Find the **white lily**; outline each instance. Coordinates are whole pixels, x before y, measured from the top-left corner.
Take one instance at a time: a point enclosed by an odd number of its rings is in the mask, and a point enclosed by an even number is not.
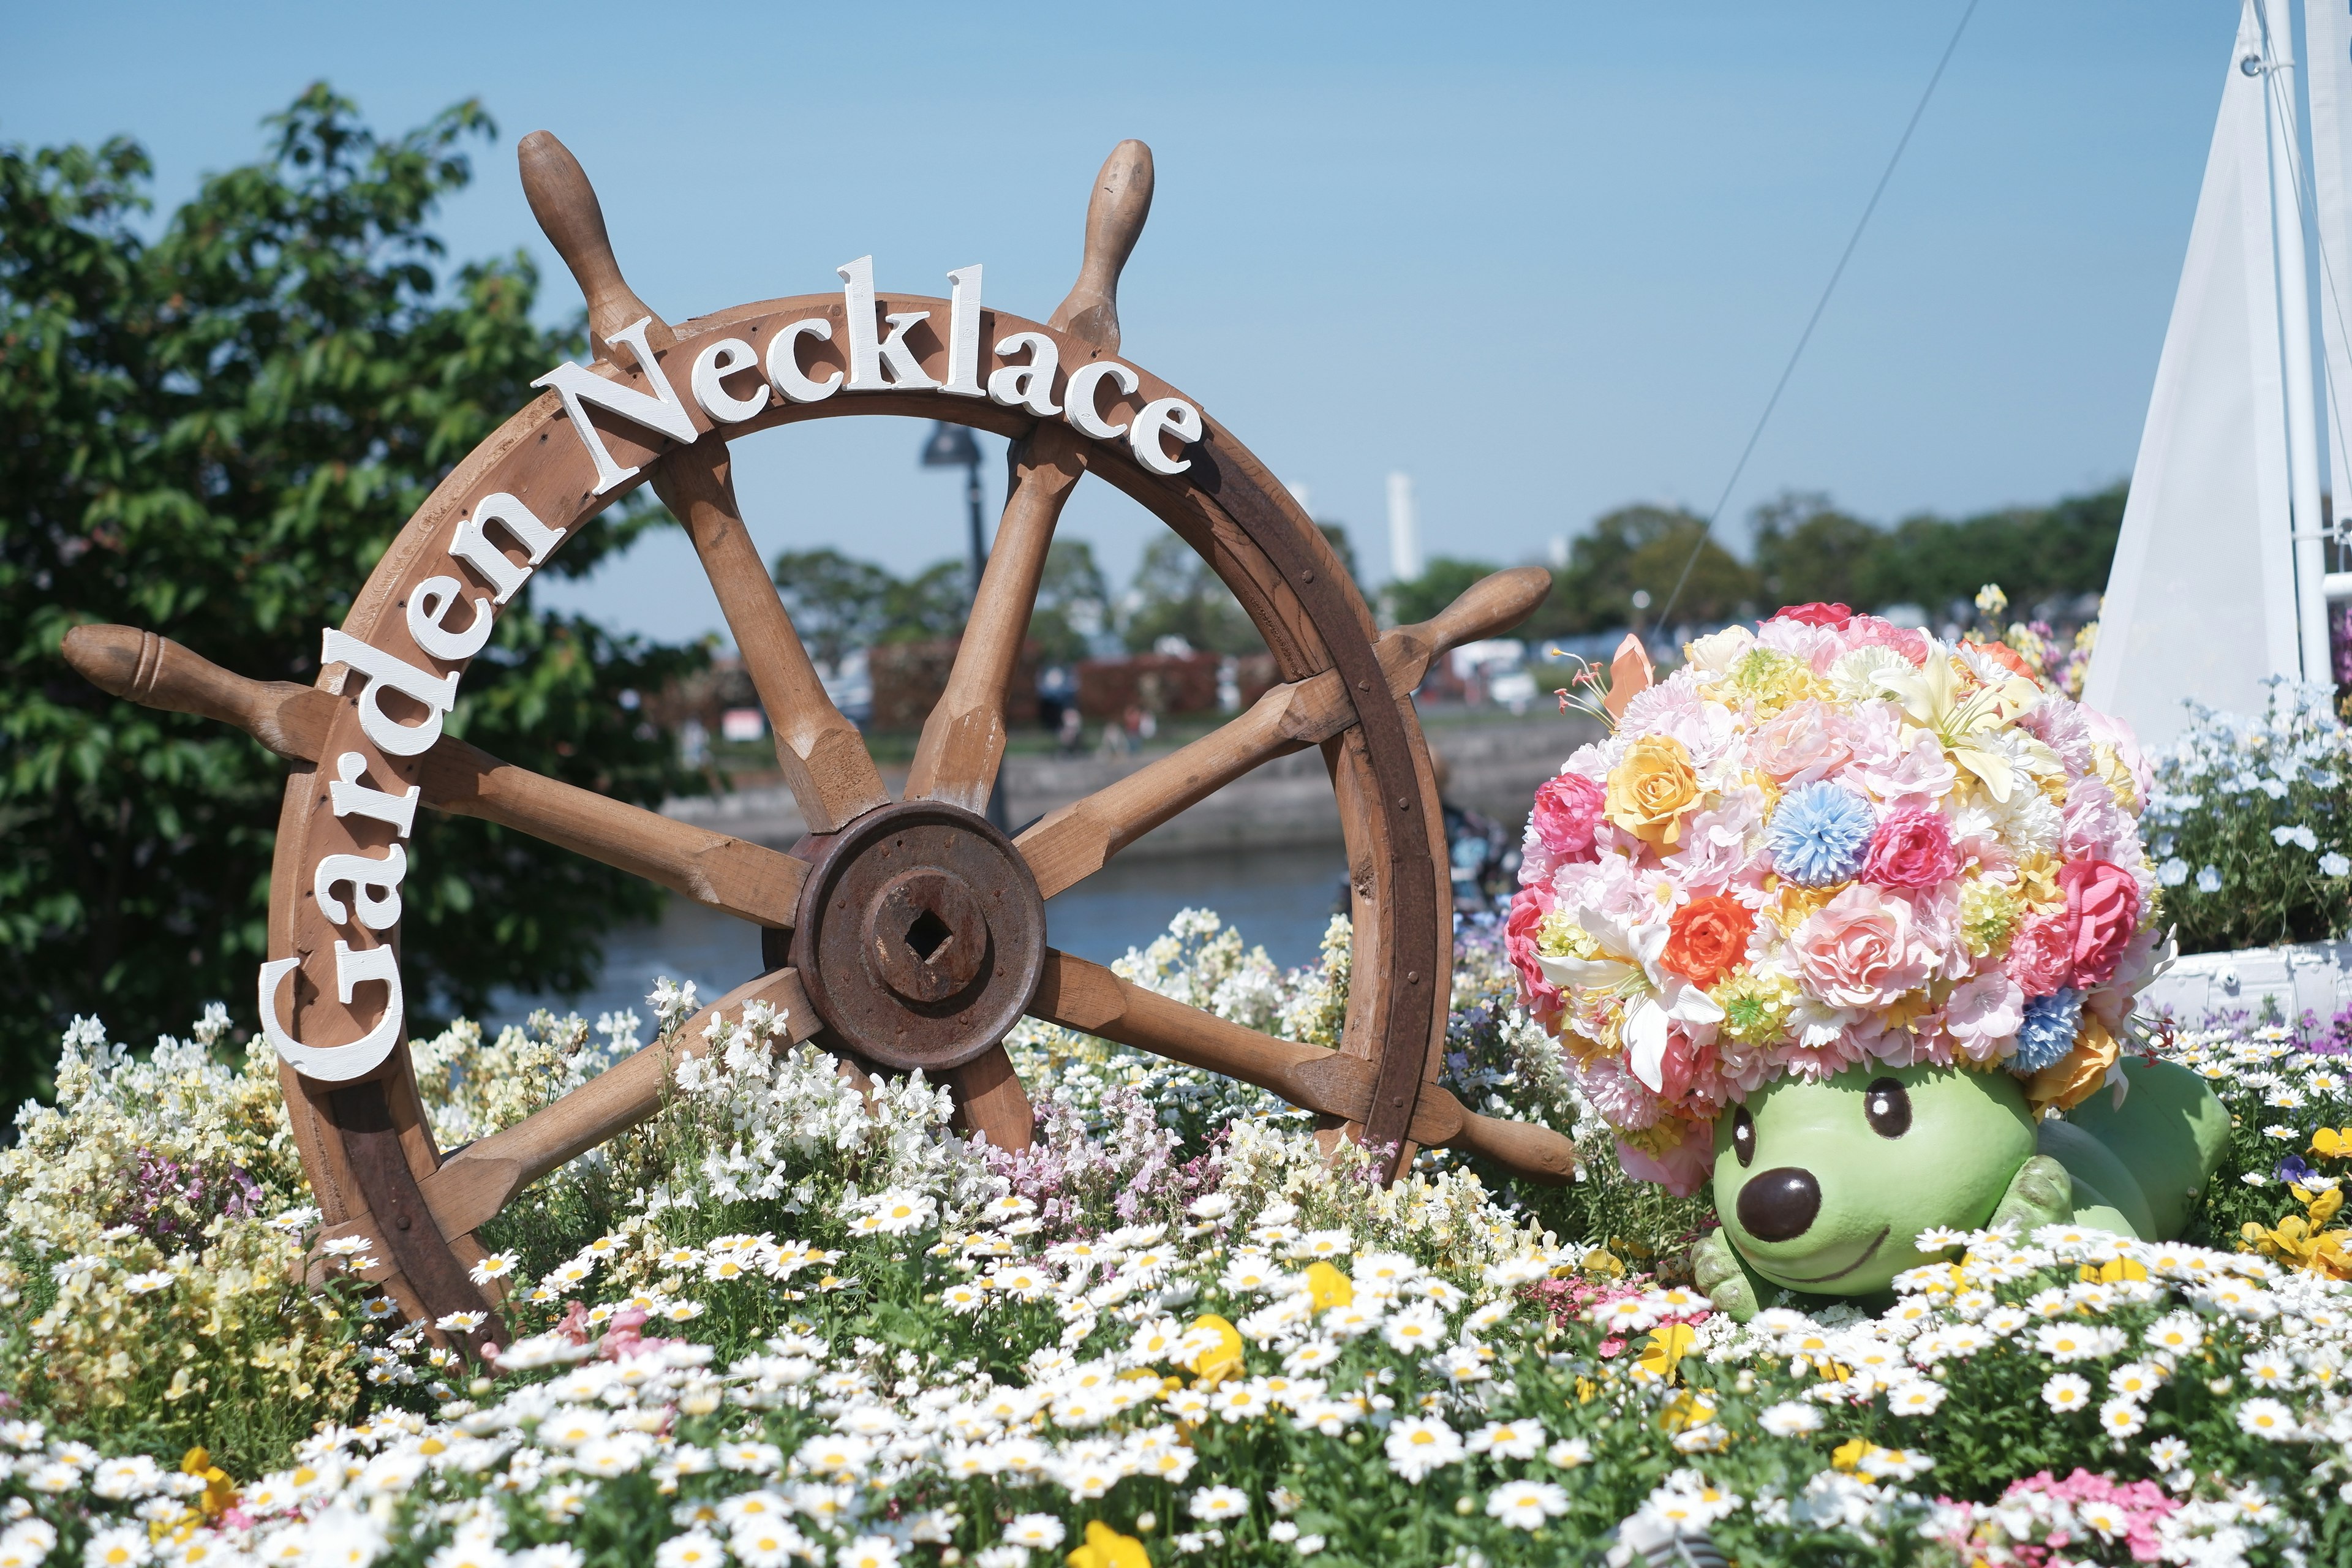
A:
[[[2038,702],[2040,694],[2033,683],[2018,676],[1983,685],[1962,698],[1960,679],[1947,645],[1929,637],[1924,665],[1915,669],[1906,664],[1874,674],[1875,687],[1894,698],[1914,721],[1936,736],[1958,766],[1975,775],[1995,801],[2008,801],[2020,766],[2032,773],[2048,773],[2060,765],[2045,745],[2030,736],[2004,737],[2000,731]]]
[[[1548,978],[1559,986],[1614,991],[1626,1004],[1621,1031],[1635,1077],[1655,1093],[1663,1089],[1663,1065],[1671,1023],[1689,1026],[1719,1023],[1724,1014],[1706,992],[1682,976],[1661,970],[1658,963],[1671,933],[1664,921],[1638,924],[1624,916],[1589,910],[1579,913],[1578,923],[1594,939],[1600,952],[1587,958],[1538,956],[1538,963]]]

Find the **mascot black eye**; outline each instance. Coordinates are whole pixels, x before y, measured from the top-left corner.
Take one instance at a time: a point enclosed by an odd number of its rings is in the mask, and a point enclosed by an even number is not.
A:
[[[1740,1166],[1746,1168],[1752,1164],[1756,1147],[1756,1135],[1753,1118],[1743,1106],[1736,1110],[1733,1122],[1732,1140],[1736,1156]]]
[[[1912,1108],[1906,1089],[1896,1079],[1883,1078],[1873,1081],[1866,1087],[1864,1107],[1866,1119],[1873,1131],[1884,1138],[1897,1139],[1906,1133],[1912,1124]]]

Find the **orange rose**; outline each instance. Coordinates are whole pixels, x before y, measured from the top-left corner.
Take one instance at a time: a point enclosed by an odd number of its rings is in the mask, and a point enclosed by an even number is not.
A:
[[[1702,988],[1712,987],[1743,963],[1746,948],[1755,924],[1752,913],[1733,897],[1718,894],[1698,898],[1678,910],[1671,920],[1668,941],[1659,961],[1661,967],[1683,975]]]
[[[1634,742],[1608,777],[1605,813],[1611,823],[1658,847],[1677,843],[1680,815],[1696,801],[1699,792],[1689,753],[1680,740],[1652,735]]]
[[[2107,1072],[2119,1058],[2119,1042],[2098,1019],[2086,1012],[2074,1048],[2064,1057],[2034,1073],[2024,1084],[2027,1099],[2036,1110],[2048,1106],[2062,1113],[2084,1100],[2104,1083]]]

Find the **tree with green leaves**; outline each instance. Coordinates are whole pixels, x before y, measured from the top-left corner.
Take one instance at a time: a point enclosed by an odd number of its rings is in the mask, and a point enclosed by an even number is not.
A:
[[[1574,635],[1656,620],[1673,598],[1675,625],[1724,621],[1752,607],[1758,593],[1754,573],[1708,533],[1704,520],[1680,508],[1634,504],[1605,514],[1572,543],[1569,566],[1555,574],[1555,591],[1528,624],[1528,635],[1538,637]],[[1678,599],[1674,592],[1687,562],[1690,571]],[[1636,593],[1647,595],[1646,605],[1634,605]]]
[[[309,682],[317,677],[321,627],[340,624],[369,571],[438,479],[533,395],[530,380],[584,346],[580,326],[550,332],[531,321],[538,278],[522,255],[444,269],[429,219],[471,177],[464,143],[495,134],[487,114],[468,101],[400,138],[380,139],[321,84],[272,120],[266,158],[211,178],[148,239],[149,156],[127,137],[91,147],[0,148],[0,1098],[30,1091],[72,1014],[100,1013],[119,1038],[184,1028],[196,1004],[217,997],[249,1028],[285,764],[253,741],[217,723],[113,700],[87,685],[60,658],[61,637],[75,624],[121,621],[157,631],[244,676]],[[594,978],[601,931],[657,910],[660,892],[644,882],[479,820],[421,814],[404,892],[403,949],[413,1016],[481,1007],[500,989],[582,989]],[[446,728],[521,766],[637,804],[698,786],[632,700],[699,666],[700,651],[646,644],[534,605],[526,593],[506,608]],[[583,574],[661,514],[643,505],[613,509],[574,532],[546,570]]]
[[[814,658],[836,669],[845,654],[879,642],[889,626],[898,581],[885,567],[850,557],[830,546],[814,550],[782,552],[772,563],[772,574],[798,634]]]
[[[1441,612],[1471,585],[1500,568],[1489,563],[1443,556],[1432,557],[1418,578],[1390,584],[1383,592],[1387,612],[1393,624],[1408,625],[1428,620]]]
[[[1181,637],[1194,651],[1242,655],[1263,652],[1265,645],[1234,595],[1205,560],[1177,534],[1157,531],[1142,556],[1124,606],[1122,637],[1132,651],[1150,651],[1164,637]]]
[[[1885,531],[1838,510],[1825,493],[1788,491],[1756,508],[1751,514],[1752,554],[1760,594],[1758,608],[1765,615],[1787,605],[1816,602],[1846,604],[1852,607],[1869,607],[1865,581],[1874,555],[1887,543]]]
[[[1089,657],[1091,639],[1107,629],[1111,611],[1108,584],[1088,542],[1059,536],[1051,542],[1041,576],[1039,590],[1027,634],[1038,646],[1043,662],[1072,664]]]

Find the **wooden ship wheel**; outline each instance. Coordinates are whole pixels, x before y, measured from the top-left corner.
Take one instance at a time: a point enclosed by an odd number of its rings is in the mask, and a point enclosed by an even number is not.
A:
[[[1411,695],[1442,651],[1517,623],[1549,586],[1540,568],[1491,575],[1432,621],[1381,634],[1327,541],[1289,495],[1229,432],[1150,374],[1120,361],[1115,285],[1150,205],[1151,155],[1133,140],[1114,150],[1091,193],[1078,282],[1045,323],[981,307],[979,268],[951,273],[952,300],[875,294],[869,258],[843,267],[841,292],[751,303],[669,326],[627,288],[583,171],[554,136],[537,132],[519,150],[530,205],[585,294],[595,363],[567,366],[447,476],[394,539],[339,627],[325,629],[316,685],[246,680],[153,634],[107,625],[76,627],[65,654],[89,680],[117,696],[237,724],[292,763],[278,831],[259,1006],[328,1239],[366,1237],[375,1258],[366,1276],[414,1319],[485,1313],[466,1341],[503,1342],[495,1295],[470,1281],[479,1227],[535,1179],[656,1112],[674,1062],[703,1049],[706,1024],[764,1001],[855,1073],[921,1071],[950,1086],[962,1126],[1003,1147],[1029,1144],[1032,1109],[1001,1042],[1024,1014],[1259,1085],[1378,1152],[1391,1178],[1420,1145],[1457,1145],[1535,1180],[1566,1179],[1574,1151],[1551,1130],[1469,1113],[1437,1082],[1449,993],[1453,917],[1438,798]],[[417,805],[485,818],[623,869],[761,928],[764,973],[555,1104],[446,1156],[434,1145],[409,1064],[398,964],[399,889]],[[689,533],[773,730],[778,762],[810,830],[790,854],[688,825],[513,767],[441,731],[441,720],[501,606],[581,522],[646,482]],[[727,443],[766,427],[847,414],[948,420],[1011,439],[1009,494],[944,694],[923,728],[902,799],[892,800],[857,731],[828,698],[738,511]],[[1058,514],[1086,474],[1107,479],[1185,540],[1232,589],[1270,649],[1283,681],[1221,728],[1008,837],[983,816],[1006,745],[1005,702]],[[1322,748],[1344,826],[1353,913],[1352,980],[1339,1050],[1277,1039],[1154,994],[1048,945],[1044,900],[1098,871],[1116,852],[1262,763],[1311,745]]]

